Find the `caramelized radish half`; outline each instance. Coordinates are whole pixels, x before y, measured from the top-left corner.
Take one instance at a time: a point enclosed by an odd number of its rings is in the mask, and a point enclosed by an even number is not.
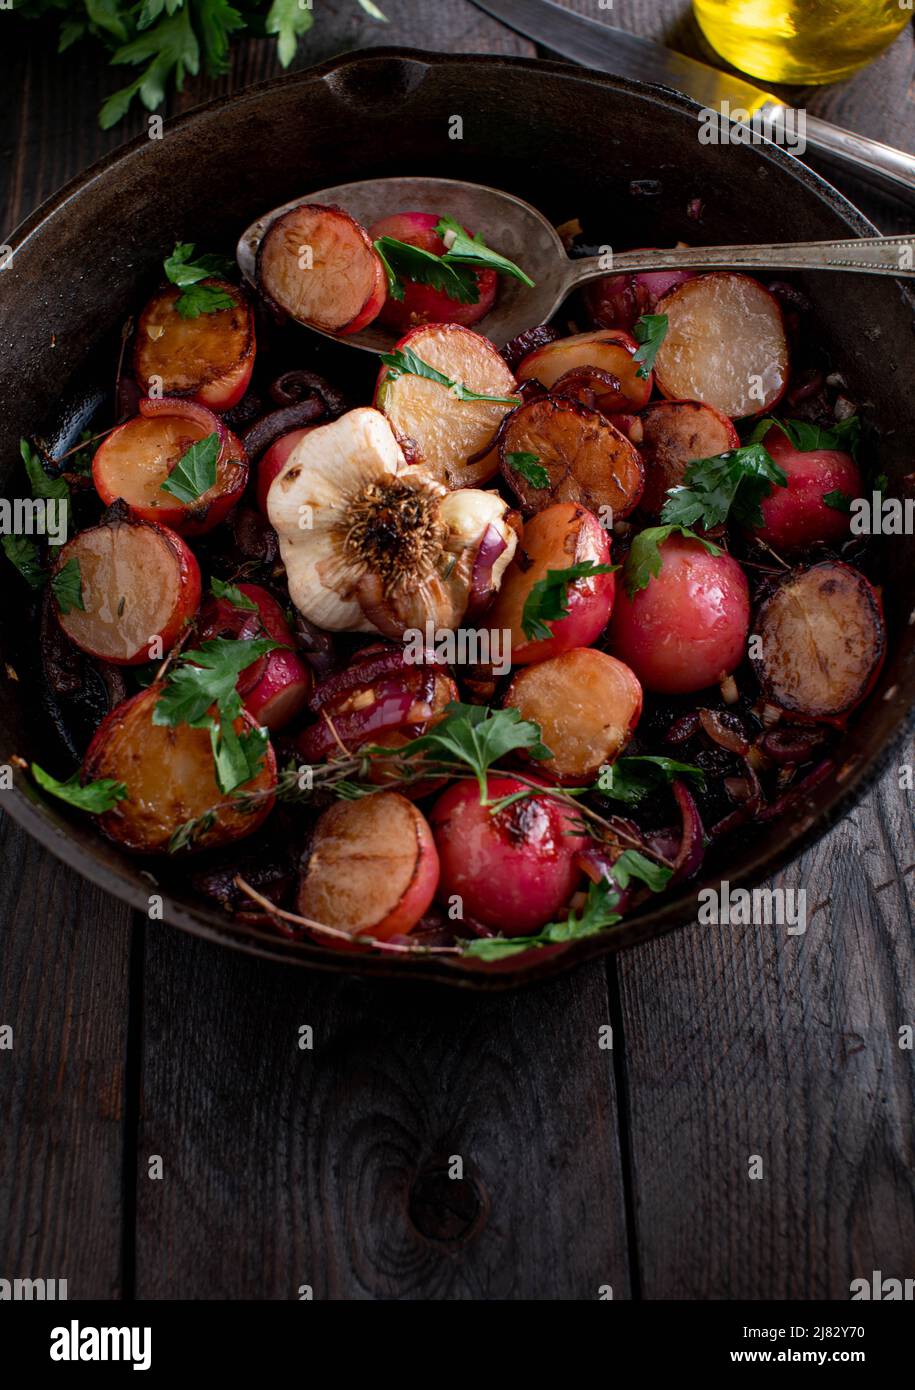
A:
[[[424,914],[434,896],[439,876],[439,861],[431,829],[421,813],[406,797],[385,790],[354,801],[338,802],[323,813],[316,826],[309,853],[303,865],[296,908],[301,915],[350,933],[354,939],[363,936],[384,940],[408,933]],[[331,947],[336,944],[332,938],[316,934],[317,938]]]
[[[99,495],[108,506],[121,498],[137,518],[166,525],[182,534],[192,536],[205,533],[223,521],[241,497],[247,483],[248,467],[244,446],[211,411],[194,402],[167,398],[139,402],[139,415],[112,431],[103,441],[93,458],[93,481]],[[184,502],[162,488],[188,449],[213,434],[220,440],[215,483],[194,501]]]
[[[99,726],[83,761],[83,781],[111,778],[127,785],[128,797],[97,819],[101,830],[124,849],[149,855],[168,851],[170,838],[185,822],[217,807],[212,824],[193,839],[194,850],[223,846],[252,834],[263,823],[273,806],[272,790],[276,784],[276,759],[268,743],[259,774],[238,791],[263,794],[248,811],[235,800],[224,798],[216,783],[209,730],[183,724],[163,726],[152,723],[153,710],[165,687],[159,682],[117,706]],[[257,723],[245,712],[234,724],[239,735],[253,730]]]
[[[393,375],[387,367],[381,369],[376,387],[375,406],[387,416],[408,457],[438,481],[452,488],[475,485],[498,470],[498,454],[494,449],[488,466],[475,466],[474,462],[494,437],[504,416],[512,409],[510,398],[519,399],[515,379],[498,350],[486,339],[456,324],[422,326],[408,333],[397,343],[395,351],[407,349],[441,374],[477,393],[506,399],[510,402],[461,400],[444,384],[411,374]]]
[[[657,401],[648,405],[640,416],[642,435],[639,447],[646,469],[645,487],[641,500],[642,509],[655,517],[660,513],[669,489],[682,485],[687,466],[692,461],[712,457],[739,446],[739,436],[731,421],[713,408],[695,401]]]
[[[615,520],[626,516],[636,507],[642,492],[645,471],[637,448],[598,411],[569,400],[547,397],[521,406],[508,420],[499,446],[502,472],[526,511],[537,511],[555,502],[570,501],[580,503],[601,517],[604,509],[610,508]],[[523,473],[514,461],[521,453],[536,460],[533,468]],[[545,478],[536,469],[545,471]]]
[[[79,567],[83,609],[68,604],[65,613],[55,597],[54,606],[61,628],[78,647],[95,657],[120,665],[140,664],[154,658],[156,649],[150,647],[158,638],[162,653],[169,651],[182,630],[198,611],[201,589],[200,571],[195,557],[180,537],[167,528],[129,519],[113,519],[81,532],[63,547],[55,566],[55,575],[75,560]]]
[[[640,410],[649,400],[652,388],[652,375],[649,371],[644,379],[638,375],[640,364],[633,358],[638,346],[634,338],[622,330],[602,329],[557,340],[536,349],[525,357],[517,371],[518,381],[536,380],[548,389],[553,388],[564,375],[590,367],[607,374],[619,383],[597,393],[594,403],[604,414]]]
[[[340,208],[303,203],[275,220],[268,229],[258,248],[257,275],[261,292],[296,321],[329,332],[347,334],[359,331],[378,317],[388,292],[385,269],[366,230]]]
[[[668,330],[655,359],[655,379],[662,394],[668,398],[700,401],[733,418],[753,416],[771,409],[783,395],[789,380],[789,350],[781,310],[775,297],[754,279],[738,273],[721,271],[699,276],[670,291],[659,303],[656,311],[668,317]]]
[[[599,566],[610,563],[609,537],[593,514],[583,507],[570,503],[558,503],[540,512],[527,522],[515,555],[503,577],[501,587],[484,621],[491,630],[506,629],[510,632],[512,664],[526,664],[542,661],[572,648],[588,646],[605,628],[614,603],[615,574],[603,573],[581,578],[567,585],[565,598],[566,616],[547,622],[552,637],[536,639],[528,637],[524,629],[525,607],[536,584],[546,580],[550,571],[561,571],[584,562]]]
[[[141,393],[169,396],[188,396],[213,410],[227,411],[243,397],[252,376],[256,349],[253,310],[243,292],[225,281],[212,279],[201,283],[221,290],[233,300],[233,307],[184,319],[175,307],[183,291],[174,287],[161,290],[148,302],[139,319],[134,346],[134,370]]]
[[[487,314],[495,301],[498,277],[494,270],[484,269],[475,272],[478,300],[472,304],[463,303],[430,286],[407,280],[402,281],[403,298],[399,300],[389,294],[378,320],[399,336],[417,325],[438,322],[472,326]],[[374,241],[383,237],[390,237],[438,256],[445,254],[446,244],[434,231],[441,219],[439,215],[422,212],[404,212],[385,217],[371,226],[368,236]]]
[[[843,562],[826,562],[787,577],[761,606],[755,618],[755,634],[759,639],[759,654],[752,659],[761,686],[772,703],[800,718],[823,719],[844,717],[860,703],[873,685],[885,657],[886,637],[881,601],[876,590],[861,573]]]
[[[548,660],[527,667],[515,676],[505,697],[505,706],[518,708],[522,718],[539,724],[543,741],[554,757],[536,764],[543,775],[564,785],[586,785],[593,781],[603,765],[613,762],[625,748],[639,720],[643,701],[641,684],[626,664],[600,651],[587,647],[574,649]]]

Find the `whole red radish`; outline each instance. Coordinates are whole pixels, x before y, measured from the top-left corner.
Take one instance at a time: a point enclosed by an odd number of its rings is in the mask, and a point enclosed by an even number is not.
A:
[[[294,650],[294,640],[282,607],[266,589],[255,584],[241,583],[236,586],[240,594],[255,606],[254,610],[234,605],[227,597],[212,599],[201,612],[199,627],[202,641],[223,635],[239,640],[268,637],[283,645],[258,659],[240,673],[236,686],[248,713],[260,724],[274,733],[286,727],[304,707],[311,690],[312,680],[310,670]]]
[[[544,793],[525,796],[493,814],[489,806],[481,805],[479,784],[471,780],[454,783],[435,804],[430,817],[440,860],[439,899],[449,907],[451,898],[459,897],[461,914],[509,936],[533,933],[562,912],[582,876],[574,856],[590,842],[575,829],[576,815],[554,797]],[[509,776],[489,776],[486,799],[493,801],[527,791],[525,784]]]
[[[286,434],[277,439],[264,454],[257,465],[256,488],[256,500],[263,515],[268,516],[266,500],[272,482],[282,470],[294,448],[317,425],[310,425]]]
[[[433,287],[402,278],[403,300],[398,300],[389,292],[378,321],[399,335],[418,325],[435,322],[452,323],[470,326],[478,322],[492,307],[497,291],[497,273],[491,269],[474,272],[479,299],[473,304],[464,303]],[[373,242],[382,237],[389,237],[439,256],[446,252],[446,245],[434,229],[441,219],[439,215],[420,212],[402,212],[379,220],[368,230]]]
[[[836,492],[849,500],[861,496],[864,484],[860,471],[850,455],[842,451],[823,449],[804,451],[798,450],[780,428],[773,426],[762,441],[773,459],[787,477],[787,487],[774,486],[760,504],[763,526],[753,528],[753,534],[778,551],[789,553],[802,550],[815,542],[838,543],[845,539],[849,530],[849,513],[847,507],[832,505],[823,499]]]
[[[609,630],[608,650],[630,667],[645,689],[664,694],[691,693],[716,684],[738,667],[745,653],[750,620],[749,586],[739,563],[726,553],[710,554],[701,541],[674,533],[660,543],[661,569],[657,577],[650,578],[646,587],[630,596],[622,584],[618,593]]]

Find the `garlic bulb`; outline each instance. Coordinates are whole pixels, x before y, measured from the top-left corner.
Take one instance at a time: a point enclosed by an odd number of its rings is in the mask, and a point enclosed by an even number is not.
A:
[[[420,469],[408,466],[387,419],[372,408],[359,408],[313,430],[298,444],[268,491],[268,516],[278,535],[292,602],[305,617],[326,630],[377,631],[393,637],[431,621],[436,628],[454,629],[470,607],[479,607],[481,590],[491,597],[515,551],[516,534],[507,521],[508,506],[498,495],[465,488],[451,493]]]

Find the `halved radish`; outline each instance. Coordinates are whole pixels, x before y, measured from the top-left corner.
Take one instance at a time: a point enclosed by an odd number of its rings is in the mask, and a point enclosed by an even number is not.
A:
[[[347,334],[362,330],[378,316],[387,296],[387,276],[366,230],[340,208],[304,203],[273,221],[259,245],[257,260],[257,280],[264,295],[298,322],[326,331]]]
[[[238,592],[255,605],[255,611],[235,606],[226,598],[210,599],[200,614],[199,641],[221,636],[244,640],[269,637],[283,645],[259,658],[240,674],[236,686],[246,709],[259,723],[274,733],[286,727],[305,706],[312,687],[311,671],[296,653],[294,639],[282,607],[264,587],[248,583],[237,583]]]
[[[383,940],[410,932],[431,903],[439,879],[439,861],[432,832],[424,817],[410,801],[397,793],[384,791],[353,801],[340,801],[323,813],[317,824],[299,885],[297,912],[325,925],[347,931],[355,938],[366,936]],[[332,939],[318,937],[333,946]]]
[[[644,378],[638,375],[641,365],[633,358],[639,344],[628,333],[615,329],[603,329],[563,338],[536,349],[525,357],[517,371],[518,381],[536,380],[549,390],[567,373],[590,367],[616,378],[619,387],[609,387],[595,398],[595,406],[605,413],[638,411],[649,401],[652,388],[652,372],[648,372]]]
[[[79,564],[83,610],[68,604],[65,613],[55,597],[53,606],[62,629],[78,647],[96,657],[118,665],[140,664],[153,658],[152,643],[159,638],[162,654],[168,651],[199,606],[201,587],[200,571],[194,555],[179,536],[167,528],[124,517],[113,519],[79,533],[62,548],[54,569],[55,576],[74,560]]]
[[[522,718],[539,724],[543,741],[553,758],[537,762],[538,771],[564,785],[588,785],[604,764],[612,763],[625,748],[638,722],[643,701],[641,684],[628,666],[613,657],[592,648],[577,648],[550,659],[524,668],[514,678],[505,696],[505,706],[519,709]]]
[[[105,438],[93,457],[93,481],[100,498],[109,505],[121,497],[136,517],[168,526],[185,535],[198,535],[209,531],[225,519],[245,490],[248,474],[247,458],[243,445],[210,410],[192,401],[166,398],[139,401],[140,414],[124,423]],[[193,502],[183,502],[162,487],[191,446],[215,433],[220,441],[215,484]]]
[[[165,687],[158,682],[117,706],[100,725],[87,751],[82,768],[83,781],[110,778],[126,784],[129,796],[97,820],[102,831],[125,850],[147,854],[167,852],[172,835],[185,823],[218,806],[212,822],[193,839],[194,850],[218,847],[245,838],[260,827],[275,803],[270,793],[276,784],[276,758],[269,743],[258,775],[238,791],[263,794],[250,809],[222,794],[217,786],[209,730],[182,724],[168,726],[153,724],[152,713]],[[234,724],[239,734],[254,730],[257,722],[246,712]]]
[[[550,573],[567,570],[577,564],[605,565],[610,562],[610,540],[595,516],[584,507],[570,503],[557,503],[536,514],[526,524],[514,557],[503,576],[500,589],[484,620],[491,630],[508,629],[511,635],[511,664],[527,664],[544,660],[573,648],[587,646],[597,638],[606,625],[614,604],[615,574],[607,573],[592,574],[568,583],[565,593],[566,616],[547,622],[551,637],[529,637],[524,628],[525,610],[535,585],[547,580]]]
[[[671,399],[687,399],[704,402],[732,418],[750,417],[771,409],[783,395],[789,381],[789,349],[780,306],[772,294],[751,277],[733,272],[719,271],[697,277],[671,290],[658,302],[657,313],[668,316],[668,329],[654,362],[655,377],[661,393]]]
[[[245,393],[253,371],[256,347],[253,311],[243,291],[222,280],[210,279],[201,283],[220,289],[233,300],[233,307],[184,319],[175,306],[183,291],[173,286],[159,291],[147,304],[139,319],[134,346],[134,371],[142,393],[169,396],[188,396],[213,410],[226,411],[236,404]]]
[[[406,279],[402,282],[403,298],[398,300],[389,293],[378,320],[399,335],[418,325],[436,322],[448,322],[468,326],[475,324],[489,312],[496,297],[498,276],[494,270],[486,269],[474,272],[479,300],[474,303],[465,303],[449,297],[444,291]],[[445,242],[434,232],[441,219],[438,214],[410,211],[391,215],[376,222],[368,229],[371,240],[388,237],[439,256],[446,252]]]
[[[649,404],[641,414],[642,436],[639,447],[646,469],[645,487],[641,500],[641,509],[653,515],[659,515],[669,489],[681,485],[687,465],[694,460],[709,458],[739,446],[739,436],[731,421],[712,407],[695,401],[660,401]]]
[[[424,363],[473,392],[501,398],[496,401],[461,400],[444,384],[411,374],[393,375],[387,366],[379,373],[374,404],[385,414],[409,457],[438,481],[452,487],[475,485],[498,470],[498,455],[493,449],[491,459],[473,463],[493,438],[504,416],[512,409],[511,398],[518,400],[516,381],[502,357],[490,341],[455,323],[416,327],[397,343],[394,351],[410,350]]]
[[[773,704],[801,718],[826,719],[845,716],[864,699],[880,670],[886,651],[886,636],[880,595],[861,573],[845,563],[829,561],[789,575],[757,611],[754,627],[761,651],[752,660],[763,691]]]
[[[257,465],[256,474],[256,500],[263,515],[267,517],[267,495],[274,479],[283,469],[293,449],[316,425],[310,425],[281,436],[264,454]]]
[[[502,473],[526,511],[538,511],[555,502],[577,501],[601,517],[603,508],[610,507],[615,520],[627,516],[637,506],[644,484],[644,470],[638,449],[597,410],[560,398],[545,397],[522,406],[508,419],[499,445]],[[549,478],[540,488],[531,481],[531,470],[522,473],[512,460],[522,453],[533,457]]]

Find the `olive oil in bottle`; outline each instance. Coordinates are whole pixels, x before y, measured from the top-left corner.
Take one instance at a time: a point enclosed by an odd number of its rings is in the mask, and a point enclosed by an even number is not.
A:
[[[814,84],[841,80],[866,64],[891,43],[913,17],[913,10],[898,0],[693,0],[695,14],[703,33],[718,53],[737,68],[755,77],[787,83]]]

